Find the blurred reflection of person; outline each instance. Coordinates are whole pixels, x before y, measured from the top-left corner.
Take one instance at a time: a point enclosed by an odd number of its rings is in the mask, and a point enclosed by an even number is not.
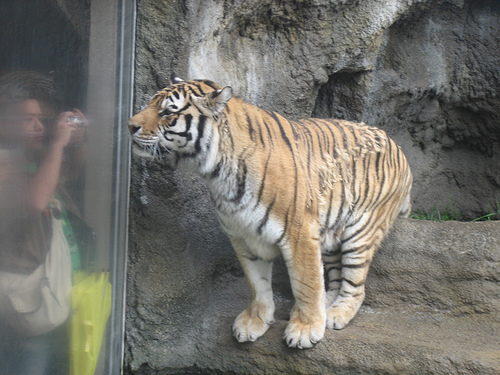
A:
[[[84,133],[87,122],[80,110],[60,111],[61,101],[56,85],[50,78],[35,72],[16,72],[0,77],[0,270],[25,274],[30,274],[43,262],[49,250],[51,233],[48,204],[55,199],[60,202],[63,232],[70,250],[72,269],[79,268],[82,261],[75,227],[70,217],[79,217],[78,208],[64,188],[64,183],[74,179],[81,164]],[[66,323],[46,334],[25,337],[0,319],[0,373],[13,374],[68,374],[68,344]]]

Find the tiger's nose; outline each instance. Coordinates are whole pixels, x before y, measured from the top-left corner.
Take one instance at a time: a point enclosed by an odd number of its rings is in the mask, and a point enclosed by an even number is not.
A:
[[[138,132],[141,128],[142,127],[136,124],[129,124],[129,130],[131,134],[132,135]]]

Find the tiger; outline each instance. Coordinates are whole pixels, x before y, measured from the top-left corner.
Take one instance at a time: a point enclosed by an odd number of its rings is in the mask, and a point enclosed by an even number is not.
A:
[[[140,157],[164,161],[175,167],[196,172],[206,182],[221,226],[228,236],[243,270],[250,292],[249,306],[237,316],[232,327],[233,334],[238,342],[253,342],[264,334],[274,321],[275,307],[271,282],[273,261],[277,256],[283,256],[295,301],[283,336],[287,346],[298,349],[311,348],[323,338],[326,329],[342,329],[354,318],[364,300],[367,275],[373,255],[398,215],[408,217],[411,209],[410,194],[413,178],[406,158],[399,146],[382,130],[359,123],[336,119],[309,119],[291,121],[277,113],[254,106],[235,96],[230,86],[221,86],[207,79],[185,81],[173,73],[168,86],[154,95],[145,109],[132,117],[129,122],[133,152]]]

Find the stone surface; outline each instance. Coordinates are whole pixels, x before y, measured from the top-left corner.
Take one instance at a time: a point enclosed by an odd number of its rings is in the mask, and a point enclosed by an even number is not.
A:
[[[236,94],[252,103],[292,117],[337,117],[366,122],[384,129],[404,148],[414,172],[413,207],[422,209],[443,208],[452,202],[467,218],[493,211],[500,198],[500,4],[493,0],[365,0],[273,1],[269,0],[183,1],[138,0],[136,67],[136,110],[140,109],[158,89],[167,85],[171,71],[185,78],[206,78],[232,86]],[[248,294],[240,266],[216,218],[205,186],[195,176],[133,158],[130,215],[130,232],[125,366],[129,374],[192,373],[330,373],[420,374],[425,373],[499,373],[499,223],[430,223],[403,221],[397,224],[375,259],[368,281],[366,305],[352,324],[342,331],[329,331],[323,341],[311,351],[289,351],[281,338],[292,302],[286,272],[280,263],[274,271],[278,321],[263,338],[252,344],[238,345],[229,332],[232,321],[247,302]]]
[[[182,266],[178,264],[165,269],[152,259],[139,261],[150,271],[131,275],[138,289],[154,294],[139,295],[141,303],[129,317],[127,374],[215,374],[219,373],[248,374],[326,374],[423,374],[427,373],[458,374],[495,374],[500,372],[500,238],[500,223],[464,223],[454,222],[438,223],[401,219],[395,226],[376,256],[369,275],[365,305],[350,325],[341,331],[328,330],[323,340],[313,349],[300,351],[287,348],[282,338],[289,312],[293,302],[286,273],[280,261],[275,269],[274,282],[277,321],[265,335],[253,343],[240,344],[232,336],[230,327],[235,316],[247,306],[248,294],[244,279],[235,268],[228,267],[208,284],[193,287],[202,275],[185,280],[186,272],[167,286],[150,285],[165,281],[155,275],[159,272],[167,273]],[[158,300],[171,300],[160,307]],[[154,291],[161,289],[163,296]]]

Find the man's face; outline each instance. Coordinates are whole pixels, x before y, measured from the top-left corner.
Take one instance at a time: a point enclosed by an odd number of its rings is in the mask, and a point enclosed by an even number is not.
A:
[[[4,138],[9,142],[21,143],[25,148],[35,150],[42,147],[46,130],[43,122],[44,118],[41,107],[38,101],[33,99],[28,99],[14,105],[10,110],[10,114],[6,120],[1,124],[2,136]]]

